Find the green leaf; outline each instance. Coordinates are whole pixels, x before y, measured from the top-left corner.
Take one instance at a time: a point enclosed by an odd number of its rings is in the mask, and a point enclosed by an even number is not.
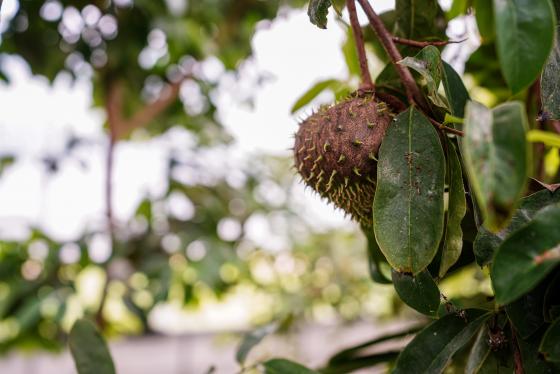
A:
[[[418,334],[405,348],[397,360],[395,370],[391,373],[396,374],[422,373],[425,374],[438,373],[442,372],[455,353],[468,343],[480,328],[491,315],[491,314],[485,311],[476,309],[466,309],[463,318],[455,314],[449,314],[433,322]]]
[[[463,83],[461,78],[451,65],[443,61],[443,67],[444,71],[443,78],[443,84],[446,96],[450,106],[451,112],[454,116],[461,118],[464,117],[465,106],[469,99],[469,95],[467,90]]]
[[[491,110],[479,103],[470,101],[467,105],[464,130],[466,135],[462,140],[462,153],[470,181],[484,218],[485,227],[494,232],[503,228],[509,221],[519,199],[524,191],[527,181],[529,165],[529,151],[525,138],[528,123],[524,107],[520,102],[511,102],[503,104]]]
[[[326,89],[335,89],[342,83],[335,79],[330,79],[328,80],[320,81],[315,84],[299,98],[297,100],[292,107],[290,111],[292,114],[303,107],[308,104]]]
[[[346,33],[346,39],[342,46],[342,50],[348,71],[350,76],[360,77],[361,73],[357,54],[356,49],[355,39],[353,34],[352,27],[348,27]]]
[[[546,285],[539,285],[538,287],[518,299],[505,307],[506,312],[511,322],[520,336],[525,340],[538,330],[544,323],[544,315],[543,311],[544,301],[544,296],[546,289]]]
[[[272,359],[263,363],[264,368],[266,374],[318,374],[318,372],[307,368],[302,365],[286,359]]]
[[[69,339],[69,347],[79,374],[115,374],[115,369],[111,356],[107,346],[104,340],[93,323],[85,319],[79,319],[74,324],[70,332]]]
[[[415,276],[394,271],[392,273],[392,278],[395,289],[401,300],[409,306],[419,312],[426,315],[435,316],[440,305],[440,293],[438,287],[427,270],[424,270]]]
[[[560,272],[557,272],[555,276],[549,284],[548,282],[548,286],[544,296],[544,318],[546,322],[550,322],[555,320],[560,317],[560,295],[557,291],[560,287]]]
[[[362,231],[363,231],[367,239],[368,246],[367,250],[368,258],[368,263],[371,277],[374,282],[382,284],[391,284],[392,282],[384,273],[383,268],[382,268],[384,264],[389,269],[390,269],[383,254],[380,249],[377,243],[375,238],[374,233],[371,227],[362,227]]]
[[[544,336],[540,345],[539,350],[545,357],[546,360],[556,362],[560,362],[560,319],[557,319],[547,330]]]
[[[541,87],[541,98],[544,111],[553,119],[560,119],[560,40],[560,27],[556,27],[556,36],[554,45],[552,51],[549,55],[543,70],[540,83]]]
[[[560,147],[560,136],[551,132],[544,131],[540,130],[530,130],[527,134],[527,140],[530,142],[536,142],[543,143],[548,146],[555,147]]]
[[[498,247],[509,234],[522,226],[531,220],[536,213],[545,207],[560,201],[560,193],[543,190],[521,199],[519,207],[514,213],[508,226],[496,234],[492,233],[481,227],[474,243],[474,251],[477,262],[481,267],[491,262]]]
[[[494,0],[494,10],[496,26],[497,48],[502,72],[507,83],[514,94],[519,92],[533,82],[539,76],[552,48],[555,29],[555,14],[549,0]]]
[[[463,235],[461,223],[466,213],[467,207],[460,160],[455,146],[449,141],[447,164],[447,172],[449,183],[449,189],[447,221],[444,243],[439,271],[440,278],[446,274],[450,267],[454,265],[460,257],[463,244]]]
[[[520,349],[524,372],[528,374],[556,374],[560,372],[560,365],[545,360],[539,350],[539,343],[541,342],[543,333],[539,334],[536,334],[529,339],[517,339]]]
[[[498,248],[491,271],[492,282],[496,297],[496,302],[501,305],[507,304],[517,299],[535,287],[560,261],[560,230],[558,230],[560,219],[560,205],[556,204],[545,208],[535,215],[532,221],[511,234]]]
[[[454,0],[451,8],[447,13],[447,18],[450,20],[464,14],[466,14],[468,8],[469,2],[469,0]]]
[[[345,362],[354,358],[362,351],[367,348],[370,348],[375,345],[399,338],[405,337],[409,335],[417,333],[421,328],[423,326],[414,326],[405,330],[394,333],[388,335],[384,335],[374,339],[365,342],[353,347],[345,349],[332,356],[329,360],[328,363],[329,366],[339,364],[337,363]]]
[[[447,102],[438,94],[438,89],[444,74],[444,70],[439,50],[435,47],[430,45],[424,48],[414,57],[406,57],[398,63],[414,70],[421,74],[426,81],[429,99],[436,105],[443,108],[448,108],[449,106]]]
[[[327,18],[329,7],[332,5],[331,0],[310,0],[307,13],[309,17],[311,23],[322,29],[326,29],[327,23]]]
[[[272,323],[254,330],[246,334],[243,338],[240,344],[236,353],[236,360],[239,364],[243,365],[248,355],[252,349],[254,347],[261,342],[263,338],[270,334],[275,332],[278,329],[279,325],[278,323]]]
[[[446,23],[441,10],[439,7],[437,0],[396,0],[395,8],[396,16],[396,32],[397,36],[418,40],[433,38],[438,39],[445,36]]]
[[[370,367],[395,360],[401,351],[388,351],[380,353],[363,356],[355,357],[347,361],[338,362],[321,369],[320,374],[336,374],[353,372],[359,369]]]
[[[399,272],[417,274],[426,268],[435,256],[443,233],[444,209],[443,195],[445,166],[444,154],[436,131],[427,119],[413,107],[398,115],[388,129],[380,149],[377,173],[377,188],[374,200],[374,233],[380,248],[391,266]]]
[[[473,5],[475,9],[475,15],[478,28],[482,41],[482,45],[493,41],[496,35],[494,19],[493,6],[492,1],[486,0],[474,0]]]
[[[488,328],[485,326],[480,329],[480,330],[471,349],[465,369],[465,374],[474,374],[479,373],[489,357],[491,352],[491,348],[488,344]]]

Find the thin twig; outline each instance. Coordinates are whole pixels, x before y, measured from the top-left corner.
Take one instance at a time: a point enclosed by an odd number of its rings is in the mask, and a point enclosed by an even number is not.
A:
[[[434,127],[443,131],[454,134],[460,136],[464,136],[464,132],[463,131],[448,127],[427,116],[427,117]]]
[[[370,24],[393,63],[405,87],[408,100],[410,104],[417,103],[422,106],[425,106],[425,102],[415,81],[411,73],[405,66],[398,64],[398,62],[402,60],[402,56],[393,41],[392,36],[386,28],[379,16],[375,12],[367,0],[357,0],[360,4],[369,20]]]
[[[395,43],[419,48],[423,48],[430,45],[435,46],[443,46],[456,43],[462,43],[468,39],[464,39],[456,41],[446,40],[448,41],[419,41],[403,38],[392,36],[392,39]]]
[[[359,62],[361,74],[361,89],[373,89],[373,85],[371,76],[369,71],[365,48],[364,40],[362,30],[358,20],[355,3],[355,0],[346,0],[347,7],[349,12],[349,16],[354,36]]]

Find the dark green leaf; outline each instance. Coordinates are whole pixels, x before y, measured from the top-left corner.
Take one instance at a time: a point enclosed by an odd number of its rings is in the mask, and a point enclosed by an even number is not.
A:
[[[439,39],[445,36],[444,32],[446,25],[445,19],[439,6],[437,0],[397,0],[395,5],[396,19],[396,34],[399,36],[417,40],[433,38]]]
[[[482,212],[484,219],[484,225],[491,231],[497,231],[506,226],[526,186],[529,166],[529,150],[525,139],[528,123],[524,107],[520,102],[511,102],[500,105],[491,110],[479,103],[471,101],[467,105],[464,130],[466,135],[462,140],[462,153],[468,173],[469,179]]]
[[[492,260],[495,252],[499,246],[508,235],[531,220],[534,215],[540,210],[549,205],[560,202],[560,193],[552,192],[544,189],[529,196],[522,198],[518,209],[516,209],[508,227],[495,234],[481,227],[474,243],[474,251],[477,262],[480,266],[488,265]]]
[[[491,276],[497,303],[501,305],[507,304],[534,288],[560,261],[558,253],[560,249],[560,231],[557,226],[560,221],[560,205],[554,205],[545,208],[535,215],[532,221],[511,234],[498,248],[491,271]]]
[[[445,164],[443,151],[436,131],[427,119],[413,107],[398,115],[388,129],[384,140],[380,148],[377,175],[377,188],[374,200],[374,231],[379,246],[391,266],[399,272],[417,274],[426,268],[435,256],[443,233],[444,210],[443,199]]]
[[[444,70],[439,50],[433,46],[427,46],[420,51],[415,57],[405,57],[399,64],[406,66],[420,73],[425,80],[427,85],[429,99],[436,105],[443,108],[448,108],[448,103],[439,95],[438,90],[439,86],[444,74]]]
[[[279,325],[278,323],[272,323],[259,328],[246,334],[243,338],[240,344],[236,353],[236,359],[239,364],[243,365],[248,355],[254,346],[260,343],[263,338],[272,333],[276,331]]]
[[[327,23],[327,18],[329,7],[332,5],[331,0],[310,0],[307,13],[312,24],[313,24],[322,29],[326,29]]]
[[[545,356],[546,360],[556,362],[560,362],[560,319],[557,319],[547,330],[543,338],[539,348],[539,351]]]
[[[375,345],[391,340],[405,337],[409,335],[417,333],[423,326],[414,326],[403,331],[401,331],[387,335],[384,335],[379,337],[360,344],[356,346],[349,348],[343,350],[333,356],[329,360],[329,366],[337,364],[341,362],[345,362],[357,356],[362,351],[366,348],[370,348]]]
[[[502,71],[507,82],[513,93],[517,93],[529,85],[539,76],[552,47],[554,36],[555,15],[549,0],[494,0],[494,10],[496,26],[497,47]]]
[[[552,119],[560,119],[560,27],[557,27],[556,32],[556,37],[553,49],[544,67],[541,79],[541,97],[544,111],[548,113]]]
[[[443,84],[446,96],[450,106],[451,112],[455,117],[463,118],[466,104],[469,99],[469,94],[463,83],[461,78],[457,72],[447,63],[443,61],[444,74],[443,77]]]
[[[422,374],[441,373],[456,352],[468,343],[480,328],[491,315],[486,311],[474,309],[469,309],[464,311],[464,318],[454,314],[449,314],[433,322],[418,334],[405,348],[398,358],[393,374],[424,373]]]
[[[373,281],[382,284],[391,284],[392,282],[389,277],[385,275],[382,267],[385,264],[389,271],[387,274],[390,272],[390,268],[387,263],[385,258],[378,245],[375,238],[374,233],[371,227],[362,227],[362,231],[363,231],[367,239],[367,245],[368,263],[371,277]]]
[[[448,147],[447,172],[449,183],[449,189],[447,221],[442,254],[439,270],[439,277],[443,277],[449,269],[460,257],[463,244],[463,235],[461,223],[466,213],[466,200],[460,161],[454,145],[450,141]]]
[[[475,9],[475,13],[478,29],[481,36],[481,41],[483,44],[491,42],[495,39],[496,32],[495,29],[493,7],[492,1],[486,0],[474,0],[473,5]]]
[[[523,296],[517,300],[510,304],[506,305],[505,310],[511,322],[514,326],[517,332],[522,338],[526,339],[538,330],[544,323],[543,307],[544,301],[544,296],[546,289],[546,285],[543,284]]]
[[[415,276],[394,271],[392,273],[392,278],[395,289],[401,300],[409,306],[419,312],[426,315],[435,316],[438,310],[440,303],[440,293],[438,287],[426,269]]]
[[[74,324],[70,332],[69,339],[69,347],[79,374],[115,374],[115,369],[111,356],[107,346],[104,340],[93,323],[85,319],[79,319]]]
[[[523,339],[517,339],[520,349],[524,372],[528,374],[556,374],[560,372],[560,365],[552,362],[547,362],[539,351],[539,344],[542,339],[543,333],[539,333],[527,340]]]
[[[330,80],[321,81],[315,84],[298,99],[294,104],[291,109],[291,113],[293,113],[300,109],[304,106],[308,104],[321,93],[325,90],[330,88],[334,89],[342,83],[335,79],[328,79]]]
[[[370,367],[395,360],[401,351],[390,351],[364,356],[354,357],[349,360],[328,365],[319,372],[322,374],[331,374],[350,373],[360,369]]]
[[[305,367],[300,364],[284,359],[272,359],[263,363],[264,368],[266,374],[319,374],[315,371]]]
[[[544,296],[544,317],[545,321],[550,322],[555,320],[560,317],[560,294],[558,291],[560,288],[560,272],[557,272],[548,286]]]
[[[479,373],[487,360],[491,352],[491,348],[488,344],[488,328],[485,326],[480,329],[480,330],[471,349],[465,370],[465,374],[474,374]]]

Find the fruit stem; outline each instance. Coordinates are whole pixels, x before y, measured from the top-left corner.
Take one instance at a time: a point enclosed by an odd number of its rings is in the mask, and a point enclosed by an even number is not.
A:
[[[361,89],[366,90],[374,90],[374,87],[368,66],[363,35],[361,27],[358,20],[355,3],[355,0],[346,0],[347,7],[349,12],[349,16],[354,36],[361,74]]]
[[[407,98],[410,104],[416,103],[425,108],[425,101],[410,71],[404,66],[397,63],[403,59],[393,40],[393,37],[367,0],[357,0],[367,16],[371,26],[386,51],[391,59],[400,77],[402,82],[405,87]]]
[[[419,41],[392,36],[392,39],[394,43],[410,46],[419,48],[423,48],[427,46],[443,46],[456,43],[461,43],[467,40],[467,39],[458,40],[454,41],[449,40],[445,41]]]

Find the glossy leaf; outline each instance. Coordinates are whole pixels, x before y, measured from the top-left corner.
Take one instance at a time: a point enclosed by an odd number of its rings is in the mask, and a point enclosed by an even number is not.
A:
[[[479,232],[474,243],[474,251],[477,262],[480,266],[488,265],[492,260],[495,252],[499,246],[508,235],[531,220],[534,215],[540,210],[547,206],[560,201],[560,193],[552,192],[546,190],[542,190],[531,195],[521,199],[519,207],[514,213],[508,226],[496,234],[490,232],[482,227]]]
[[[448,205],[447,221],[445,229],[444,242],[439,270],[439,277],[441,278],[446,274],[450,267],[454,265],[460,257],[463,244],[463,235],[461,223],[466,213],[466,200],[460,161],[454,145],[450,141],[448,145],[447,172],[449,182]]]
[[[331,0],[310,0],[307,13],[312,24],[313,24],[322,29],[326,29],[327,23],[327,19],[328,11],[331,5],[332,5]]]
[[[511,102],[503,104],[491,110],[479,103],[470,101],[467,105],[464,129],[466,134],[462,141],[462,152],[471,185],[483,214],[485,227],[494,232],[499,230],[506,226],[509,221],[519,199],[524,191],[528,176],[529,162],[529,151],[525,139],[528,123],[523,105],[518,102]]]
[[[541,98],[544,111],[553,119],[560,119],[560,27],[557,26],[555,42],[552,51],[549,56],[544,67],[541,78]]]
[[[455,314],[449,314],[433,322],[418,334],[405,348],[397,360],[393,374],[423,373],[427,374],[444,372],[443,371],[454,354],[469,342],[481,327],[492,314],[485,311],[476,309],[467,309],[463,318]]]
[[[443,61],[443,67],[444,73],[442,79],[445,92],[450,107],[451,113],[455,116],[460,118],[464,117],[465,106],[469,99],[469,94],[461,78],[451,65]]]
[[[438,94],[438,89],[444,74],[444,70],[439,50],[433,46],[427,46],[420,51],[415,57],[405,57],[399,64],[406,66],[418,72],[426,81],[428,92],[428,98],[436,105],[443,108],[448,108],[448,103]]]
[[[395,289],[401,300],[409,306],[419,312],[426,315],[435,316],[438,310],[440,303],[440,293],[438,287],[426,269],[415,276],[409,274],[399,273],[395,271],[392,272],[392,278]]]
[[[557,319],[547,330],[543,338],[539,348],[539,351],[545,356],[546,360],[556,362],[560,362],[560,319]]]
[[[436,131],[426,118],[415,109],[411,108],[398,115],[388,129],[384,140],[380,148],[377,175],[377,188],[374,200],[374,233],[380,248],[391,266],[399,272],[417,274],[426,268],[436,254],[443,232],[444,209],[443,196],[445,164],[443,151]]]
[[[560,261],[560,230],[558,230],[560,219],[560,205],[554,205],[545,208],[534,216],[533,220],[507,237],[498,249],[491,271],[491,276],[497,303],[501,305],[507,304],[517,299],[535,287]]]
[[[69,339],[69,347],[79,374],[115,374],[115,369],[111,356],[107,346],[104,340],[93,323],[85,319],[79,319],[74,324],[70,332]]]
[[[265,370],[265,374],[317,374],[319,373],[306,367],[302,365],[286,359],[272,359],[263,363]]]
[[[243,365],[248,355],[252,349],[254,347],[261,342],[263,338],[274,332],[278,329],[279,325],[278,323],[272,323],[254,330],[246,334],[243,338],[240,344],[236,353],[236,360],[239,364]]]
[[[335,79],[330,79],[328,80],[320,81],[315,84],[307,91],[295,102],[290,111],[293,113],[300,109],[308,104],[320,94],[327,89],[332,88],[336,89],[336,87],[342,83]]]
[[[497,47],[502,71],[505,79],[513,93],[517,93],[532,83],[539,76],[551,50],[554,37],[555,15],[549,0],[494,0],[494,9],[496,28]]]

